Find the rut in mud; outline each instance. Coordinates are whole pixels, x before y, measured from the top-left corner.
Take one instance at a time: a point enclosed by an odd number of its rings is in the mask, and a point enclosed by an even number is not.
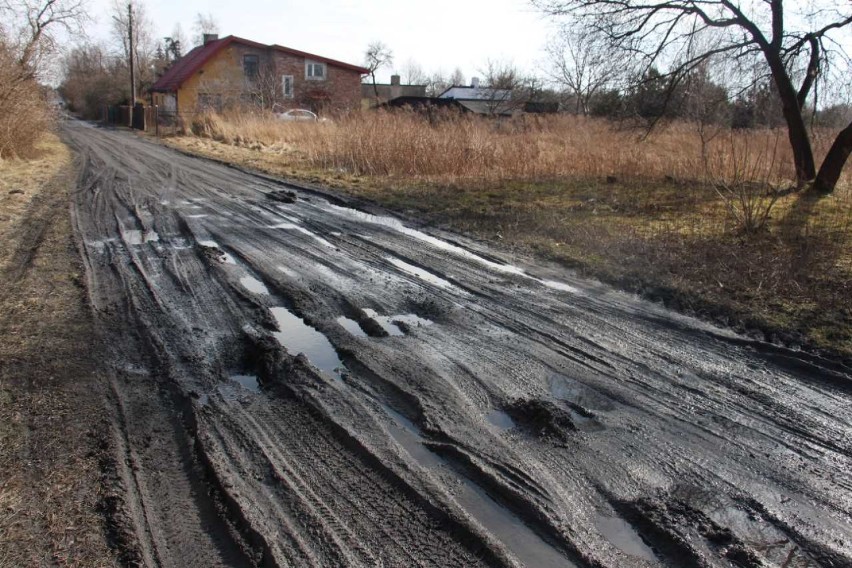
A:
[[[119,543],[147,565],[255,566],[672,566],[847,565],[852,563],[852,437],[849,370],[745,339],[545,267],[515,267],[478,245],[356,210],[343,202],[162,148],[133,136],[73,122],[65,134],[80,155],[82,173],[71,209],[87,268],[88,287],[102,337],[109,351],[117,458],[114,472],[126,490],[116,510]]]

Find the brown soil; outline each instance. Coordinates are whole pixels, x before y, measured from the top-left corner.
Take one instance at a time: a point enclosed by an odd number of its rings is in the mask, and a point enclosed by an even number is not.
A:
[[[69,190],[76,181],[68,150],[53,135],[42,146],[42,157],[30,162],[0,163],[0,244],[0,456],[0,566],[115,566],[98,509],[103,499],[100,478],[98,429],[105,410],[91,345],[92,332],[91,319],[80,282],[82,269],[72,237],[68,209]]]

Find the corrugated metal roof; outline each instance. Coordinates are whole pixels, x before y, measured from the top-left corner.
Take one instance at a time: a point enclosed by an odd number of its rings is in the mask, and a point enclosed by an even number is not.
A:
[[[260,49],[270,49],[325,63],[329,65],[366,74],[368,69],[358,66],[278,45],[267,45],[234,36],[228,36],[221,39],[211,41],[206,44],[195,48],[174,63],[152,86],[151,91],[158,92],[171,92],[175,91],[217,53],[232,43],[237,43]]]

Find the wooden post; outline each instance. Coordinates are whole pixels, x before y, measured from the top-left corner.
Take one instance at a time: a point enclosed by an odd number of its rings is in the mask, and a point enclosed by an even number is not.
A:
[[[134,55],[133,32],[133,25],[132,2],[128,2],[128,38],[129,42],[128,46],[129,58],[129,63],[131,90],[130,119],[130,127],[133,128],[133,113],[135,109],[136,101],[136,91],[135,74]]]

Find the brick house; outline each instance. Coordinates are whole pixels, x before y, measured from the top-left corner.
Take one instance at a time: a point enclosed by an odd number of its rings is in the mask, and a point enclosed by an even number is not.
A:
[[[359,66],[277,45],[267,45],[232,36],[219,39],[217,35],[209,34],[204,37],[204,44],[195,48],[173,64],[151,87],[151,102],[167,112],[183,114],[249,105],[281,111],[293,108],[307,108],[319,112],[354,109],[359,107],[361,96],[361,77],[369,71]]]

